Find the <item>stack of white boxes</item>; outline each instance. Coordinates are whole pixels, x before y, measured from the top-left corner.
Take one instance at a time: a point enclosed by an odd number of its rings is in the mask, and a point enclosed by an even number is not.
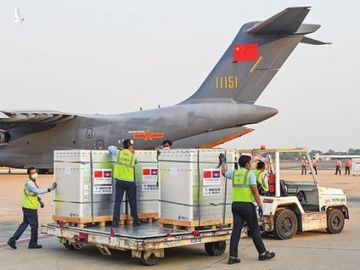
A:
[[[116,156],[111,154],[106,150],[62,150],[60,151],[54,151],[54,178],[58,185],[55,191],[55,215],[63,217],[88,218],[103,216],[111,217],[113,214],[113,209],[115,193],[115,183],[112,179],[112,173],[114,164],[116,160]],[[135,152],[138,162],[135,168],[135,174],[137,187],[138,213],[151,213],[157,217],[159,210],[159,187],[158,182],[157,151],[142,151],[140,150]],[[121,206],[121,214],[130,213],[130,207],[126,206],[126,192]]]
[[[112,215],[114,198],[114,188],[112,178],[112,172],[114,161],[114,157],[110,155],[108,151],[72,150],[63,150],[59,151],[54,151],[54,178],[58,185],[55,194],[55,215],[67,217],[86,218],[97,216],[108,216]]]
[[[226,180],[221,174],[218,164],[218,157],[220,153],[226,154],[228,168],[233,169],[238,157],[236,150],[213,149],[176,149],[172,150],[162,150],[159,159],[159,167],[161,183],[161,191],[160,208],[161,210],[160,219],[195,221],[200,220],[220,220],[232,218],[231,207],[231,198],[232,184],[231,179]]]

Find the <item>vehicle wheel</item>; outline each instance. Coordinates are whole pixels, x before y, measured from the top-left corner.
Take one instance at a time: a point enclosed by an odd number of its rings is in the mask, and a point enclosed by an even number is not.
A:
[[[332,209],[328,211],[327,216],[327,229],[326,227],[327,232],[331,234],[335,234],[339,233],[343,230],[344,224],[344,216],[342,212],[338,209]]]
[[[64,243],[63,242],[64,247],[70,250],[76,250],[73,245],[68,243],[68,242]]]
[[[224,241],[218,241],[220,242],[205,243],[205,249],[208,255],[213,256],[219,256],[223,254],[225,252],[226,248],[226,242]]]
[[[283,240],[292,238],[295,234],[296,234],[298,225],[296,216],[294,212],[288,209],[284,209],[276,212],[274,220],[275,220],[275,224],[274,235],[279,239]]]
[[[154,254],[151,254],[149,258],[146,259],[142,258],[140,260],[141,264],[147,266],[151,266],[155,265],[158,261],[158,257],[157,259]]]

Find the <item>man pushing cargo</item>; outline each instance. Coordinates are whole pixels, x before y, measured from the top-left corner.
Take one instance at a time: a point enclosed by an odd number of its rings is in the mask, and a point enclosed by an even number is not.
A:
[[[109,146],[108,150],[111,154],[116,155],[116,160],[113,171],[113,177],[115,181],[115,190],[116,188],[113,216],[113,221],[112,225],[115,227],[119,227],[120,212],[120,208],[124,192],[125,190],[129,200],[132,218],[133,218],[133,225],[138,227],[141,223],[138,218],[137,207],[137,200],[135,180],[135,170],[136,158],[134,152],[134,146],[132,140],[127,139],[123,141],[123,149],[119,151],[116,146]]]
[[[258,259],[261,260],[268,260],[274,257],[276,253],[267,251],[261,238],[260,231],[257,219],[256,209],[253,203],[255,199],[258,206],[259,215],[262,216],[263,210],[257,186],[256,178],[254,174],[251,170],[251,156],[241,155],[238,162],[240,167],[238,170],[230,171],[232,170],[227,170],[226,163],[226,159],[224,154],[220,154],[219,159],[221,167],[221,173],[228,179],[232,179],[232,198],[233,228],[230,241],[230,256],[228,260],[228,264],[240,263],[240,259],[238,256],[238,247],[240,236],[244,221],[246,221],[256,248],[259,254]]]
[[[23,222],[19,226],[13,236],[9,239],[7,243],[12,249],[17,249],[16,242],[21,236],[28,226],[30,225],[31,229],[31,235],[28,248],[33,249],[38,249],[43,247],[38,244],[38,212],[39,204],[43,209],[44,205],[39,196],[39,195],[47,193],[52,191],[57,188],[57,183],[53,183],[49,188],[43,189],[39,188],[36,182],[38,175],[36,168],[31,167],[27,169],[28,178],[25,183],[22,196],[22,200]]]

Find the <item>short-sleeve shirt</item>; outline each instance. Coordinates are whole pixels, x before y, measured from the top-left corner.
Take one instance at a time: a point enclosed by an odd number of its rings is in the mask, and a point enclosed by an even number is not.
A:
[[[254,171],[249,171],[250,182],[250,186],[257,186],[256,178],[254,173],[252,172]],[[233,177],[234,170],[233,172],[233,170],[229,170],[225,173],[225,177],[228,179],[232,179]]]

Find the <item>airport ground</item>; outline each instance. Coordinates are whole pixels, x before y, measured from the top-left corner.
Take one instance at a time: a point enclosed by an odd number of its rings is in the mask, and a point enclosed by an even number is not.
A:
[[[168,249],[165,253],[165,258],[160,260],[154,268],[159,269],[168,269],[172,267],[179,269],[294,269],[359,269],[360,263],[360,176],[335,176],[332,170],[321,170],[317,176],[320,186],[340,188],[347,194],[351,220],[347,220],[343,232],[339,234],[331,235],[325,231],[309,232],[298,234],[292,239],[283,241],[270,238],[263,239],[268,249],[276,252],[276,258],[270,261],[262,262],[258,261],[255,249],[251,239],[240,239],[239,252],[242,261],[240,265],[227,265],[228,250],[221,257],[210,257],[206,254],[202,245]],[[0,269],[34,269],[38,270],[67,269],[98,269],[103,268],[110,269],[140,269],[144,267],[138,264],[137,260],[131,258],[128,252],[115,251],[112,256],[103,256],[93,247],[87,247],[77,251],[71,251],[64,248],[55,237],[40,238],[39,243],[43,245],[43,249],[37,250],[28,250],[26,237],[29,237],[29,228],[23,236],[24,241],[19,241],[17,250],[12,250],[5,244],[10,235],[15,231],[22,218],[22,214],[20,206],[20,199],[26,175],[22,174],[8,174],[0,173]],[[50,222],[53,210],[52,194],[47,194],[42,197],[47,207],[39,210],[39,218],[41,225]],[[282,178],[287,179],[310,180],[311,175],[301,176],[298,170],[285,171]],[[48,187],[52,181],[52,175],[41,175],[37,183],[42,187]]]

